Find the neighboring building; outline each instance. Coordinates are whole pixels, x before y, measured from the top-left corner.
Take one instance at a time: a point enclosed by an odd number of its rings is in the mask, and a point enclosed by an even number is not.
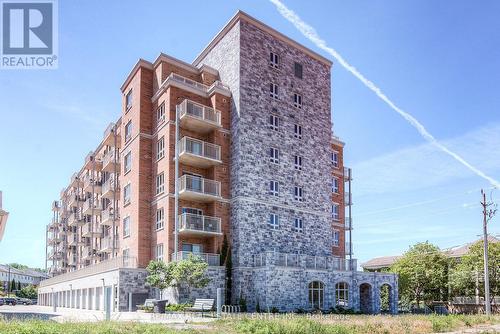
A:
[[[41,281],[48,278],[48,275],[45,273],[37,270],[31,269],[24,269],[20,270],[7,265],[0,264],[0,286],[2,286],[4,292],[9,291],[9,284],[14,280],[16,284],[16,290],[18,282],[22,285],[20,286],[23,287],[30,285],[38,286]]]
[[[400,258],[403,257],[400,255],[398,256],[391,256],[379,257],[371,259],[360,266],[366,271],[373,272],[383,272],[388,271],[393,264]],[[442,251],[446,256],[450,258],[459,259],[466,254],[467,254],[471,246],[476,243],[483,240],[483,237],[472,242],[464,244],[459,246],[446,249]],[[493,243],[500,242],[499,239],[492,236],[488,236],[488,242]]]
[[[5,230],[9,213],[3,210],[2,207],[2,193],[0,190],[0,241],[2,240]]]
[[[162,53],[153,63],[140,59],[122,85],[123,107],[120,119],[109,126],[100,144],[88,155],[82,168],[76,173],[53,206],[54,216],[47,229],[47,257],[53,278],[43,282],[39,291],[41,305],[51,305],[54,297],[59,306],[102,310],[106,288],[111,290],[114,310],[124,310],[146,296],[155,294],[144,283],[147,265],[152,259],[175,261],[175,220],[178,219],[178,260],[193,252],[208,261],[211,284],[203,290],[194,289],[190,297],[169,295],[169,300],[200,297],[215,297],[216,288],[224,287],[226,274],[218,253],[225,235],[230,242],[232,254],[232,304],[245,297],[249,309],[275,307],[284,310],[333,307],[337,305],[372,312],[380,311],[380,289],[383,284],[391,287],[391,309],[395,313],[397,302],[397,276],[392,274],[369,274],[356,271],[356,260],[352,258],[350,171],[343,164],[343,143],[332,134],[330,61],[242,12],[238,12],[190,65]],[[177,146],[180,158],[174,159]],[[176,124],[180,129],[176,140]]]

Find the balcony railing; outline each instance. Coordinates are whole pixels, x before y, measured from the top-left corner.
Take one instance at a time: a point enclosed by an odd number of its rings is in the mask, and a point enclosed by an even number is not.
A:
[[[79,226],[84,224],[85,222],[85,221],[82,214],[79,212],[72,212],[69,216],[68,221],[68,225],[71,226]]]
[[[102,182],[99,180],[94,180],[90,174],[86,174],[83,178],[83,188],[85,192],[91,192],[100,193],[101,191]]]
[[[259,254],[254,255],[252,260],[253,266],[257,267],[268,266],[272,266],[293,267],[320,270],[328,270],[345,271],[356,270],[357,264],[357,260],[352,258],[352,260],[328,256],[313,256],[301,254],[295,254],[272,252],[264,252]]]
[[[345,193],[344,196],[344,205],[347,206],[352,205],[352,194],[350,193]]]
[[[106,209],[102,211],[101,216],[101,223],[102,225],[111,226],[113,225],[113,222],[119,220],[119,215],[118,208],[116,215],[113,211],[113,209]]]
[[[203,167],[209,167],[221,163],[221,147],[218,145],[206,142],[196,139],[188,137],[183,137],[179,142],[179,156],[180,162],[187,164],[192,165]]]
[[[215,200],[220,198],[220,182],[203,178],[201,177],[190,175],[184,175],[180,178],[180,182],[179,192],[180,196],[187,199],[203,201],[208,201]]]
[[[93,202],[91,198],[88,198],[85,202],[83,206],[83,213],[86,214],[91,214],[92,212],[92,208],[94,211],[94,215],[100,214],[100,213],[102,209],[102,204],[100,200],[93,200]]]
[[[118,190],[119,192],[119,183],[118,179],[114,176],[112,176],[103,183],[102,188],[102,197],[107,198],[111,200],[113,199],[115,190],[115,183],[116,185],[116,193],[117,191],[116,199],[119,199]]]
[[[220,255],[218,254],[204,253],[196,253],[184,251],[181,251],[177,253],[177,260],[183,260],[188,259],[190,255],[192,255],[200,258],[204,261],[210,266],[220,266]],[[172,261],[175,261],[175,253],[172,253],[171,257]]]
[[[221,121],[221,113],[214,109],[194,102],[189,100],[185,100],[179,105],[180,111],[179,117],[181,122],[181,126],[190,129],[203,132],[207,132],[215,128],[218,128],[222,126]]]
[[[137,262],[136,258],[132,257],[116,257],[111,259],[103,261],[99,263],[74,271],[61,275],[44,280],[40,282],[40,287],[44,287],[59,283],[64,282],[97,274],[121,268],[137,268]]]
[[[354,253],[352,252],[351,254],[351,243],[347,242],[345,244],[345,254],[347,255],[351,255]]]
[[[117,174],[120,172],[120,156],[118,152],[114,149],[109,149],[106,153],[103,158],[103,171],[106,171],[111,173],[115,173],[115,169]],[[115,155],[116,152],[116,157]]]
[[[345,230],[351,230],[352,228],[352,218],[348,217],[345,217]]]
[[[179,216],[179,233],[184,234],[197,234],[201,235],[205,234],[212,235],[221,235],[221,218],[200,215],[184,213]]]
[[[101,247],[101,251],[104,252],[108,252],[108,253],[113,251],[113,238],[110,236],[102,239]],[[114,239],[115,246],[115,250],[118,250],[119,248],[119,240],[118,236],[115,236],[115,241]]]
[[[93,223],[89,223],[85,224],[82,228],[82,236],[85,237],[98,237],[102,235],[102,228],[99,226],[95,222]],[[92,224],[92,228],[91,226]]]

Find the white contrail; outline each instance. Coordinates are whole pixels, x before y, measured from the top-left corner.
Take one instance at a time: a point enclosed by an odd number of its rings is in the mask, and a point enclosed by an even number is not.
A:
[[[435,139],[416,118],[399,108],[372,82],[363,76],[356,68],[351,65],[335,50],[327,45],[325,41],[319,36],[314,28],[305,22],[293,11],[288,8],[279,0],[270,0],[277,8],[281,15],[293,24],[301,33],[318,47],[331,55],[347,70],[357,78],[367,87],[371,90],[381,99],[413,126],[420,134],[427,141],[439,149],[452,157],[463,165],[477,175],[485,179],[495,187],[500,189],[500,182],[487,175],[483,172],[468,162],[456,153],[450,150]]]

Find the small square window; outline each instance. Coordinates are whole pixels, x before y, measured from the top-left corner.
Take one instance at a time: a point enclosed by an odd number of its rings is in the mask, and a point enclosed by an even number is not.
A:
[[[294,127],[294,137],[298,139],[302,139],[302,126],[295,124]]]
[[[269,152],[270,154],[270,162],[272,163],[279,164],[279,150],[275,148],[270,148]]]
[[[303,71],[302,64],[295,62],[294,65],[294,71],[295,77],[302,79],[303,77]]]
[[[275,130],[273,131],[278,131],[279,129],[280,120],[278,116],[272,115],[270,115],[269,118],[269,125],[270,129]]]
[[[303,202],[303,188],[301,187],[295,186],[294,189],[294,198],[296,201]]]
[[[275,83],[270,83],[270,96],[275,99],[278,99],[278,85],[274,84]]]
[[[274,53],[275,52],[270,52],[270,64],[269,62],[270,67],[274,68],[278,68],[279,64],[279,58],[278,54]]]
[[[273,229],[278,229],[279,227],[279,216],[276,214],[270,214],[269,217],[268,225]]]
[[[301,156],[299,156],[295,155],[294,158],[294,168],[297,170],[301,171],[302,169],[302,160],[303,160]]]
[[[302,96],[300,94],[296,94],[295,92],[294,97],[294,107],[301,109],[302,107]]]
[[[275,181],[271,180],[269,184],[270,184],[270,195],[275,196],[279,196],[279,185],[278,181]]]
[[[300,218],[295,218],[294,221],[294,230],[297,232],[303,232],[303,220]]]

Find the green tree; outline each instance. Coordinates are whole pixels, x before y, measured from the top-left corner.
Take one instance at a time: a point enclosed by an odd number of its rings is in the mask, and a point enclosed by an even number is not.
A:
[[[172,271],[173,267],[166,264],[162,261],[151,261],[146,268],[148,272],[148,277],[147,275],[146,281],[149,285],[160,290],[160,298],[162,298],[162,291],[167,288],[171,286],[173,278]]]
[[[27,286],[22,288],[17,294],[17,296],[21,298],[36,299],[38,295],[37,290],[33,285],[29,285]]]
[[[21,283],[19,280],[17,283],[17,290],[20,291],[22,287],[21,288]]]
[[[435,299],[440,298],[447,287],[447,257],[440,251],[438,247],[427,242],[424,243],[418,243],[414,245],[391,267],[391,271],[399,274],[399,292],[402,300],[410,302],[415,301],[418,307],[421,301],[427,303]]]
[[[15,279],[12,279],[10,286],[10,290],[12,293],[15,289],[16,291],[16,283]]]
[[[475,297],[476,289],[476,284],[481,296],[484,296],[484,266],[483,241],[479,241],[471,246],[469,252],[461,258],[451,273],[451,284],[455,295]],[[490,285],[490,293],[491,299],[500,296],[500,243],[488,243],[488,262]]]
[[[8,265],[11,267],[19,270],[29,269],[28,268],[28,266],[17,263],[12,263]]]

